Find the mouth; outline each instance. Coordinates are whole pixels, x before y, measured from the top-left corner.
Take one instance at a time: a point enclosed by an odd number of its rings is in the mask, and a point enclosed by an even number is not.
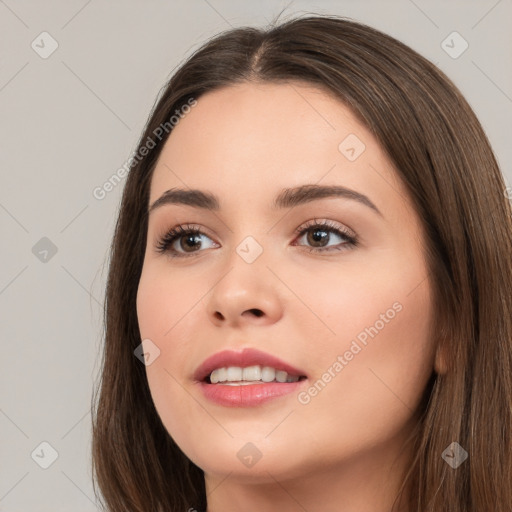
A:
[[[219,352],[208,358],[195,370],[194,377],[196,381],[205,382],[209,384],[243,382],[293,382],[307,378],[305,372],[270,354],[251,348],[246,348],[241,351],[227,350]]]
[[[247,348],[240,352],[228,350],[217,353],[206,360],[199,366],[194,374],[194,378],[199,384],[206,398],[224,406],[253,406],[292,392],[308,378],[306,373],[281,360],[274,356],[255,349]]]

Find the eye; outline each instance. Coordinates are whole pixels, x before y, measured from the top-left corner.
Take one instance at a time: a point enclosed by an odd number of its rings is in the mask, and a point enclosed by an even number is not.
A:
[[[307,243],[312,245],[308,248],[308,252],[328,252],[336,250],[345,250],[357,246],[358,240],[356,234],[347,228],[329,221],[321,221],[314,219],[295,231],[300,235],[297,240],[305,238]],[[214,242],[196,226],[190,225],[180,225],[168,231],[157,243],[156,250],[161,253],[165,253],[172,257],[187,257],[199,252],[203,245],[202,237],[208,239],[211,243],[210,247],[218,247],[218,244]],[[332,238],[341,240],[333,246],[328,245]],[[302,245],[294,242],[292,245]]]
[[[198,251],[197,249],[202,245],[201,237],[205,237],[211,240],[202,232],[196,227],[188,225],[184,226],[180,225],[168,231],[158,242],[156,248],[159,253],[167,253],[172,257],[185,257]],[[213,246],[218,245],[213,242]]]
[[[301,236],[297,239],[305,238],[307,242],[312,245],[307,249],[311,252],[321,252],[337,250],[345,250],[357,246],[358,242],[357,234],[342,226],[329,221],[320,221],[315,219],[306,223],[306,226],[302,226],[296,230]],[[331,238],[342,240],[333,246],[326,245],[333,240]]]

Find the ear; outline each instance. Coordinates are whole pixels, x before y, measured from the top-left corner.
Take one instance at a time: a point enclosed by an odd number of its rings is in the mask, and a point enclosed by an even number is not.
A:
[[[447,373],[449,369],[449,341],[451,337],[447,332],[445,328],[441,328],[439,332],[435,356],[434,367],[435,372],[439,375],[443,375]]]
[[[447,373],[448,369],[448,363],[446,345],[442,343],[440,343],[436,351],[435,359],[434,364],[434,368],[435,372],[439,375],[443,375]]]

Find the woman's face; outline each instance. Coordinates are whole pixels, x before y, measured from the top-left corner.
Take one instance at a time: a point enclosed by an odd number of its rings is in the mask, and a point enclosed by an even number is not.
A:
[[[177,124],[161,153],[151,182],[147,246],[137,299],[138,320],[145,350],[152,355],[146,367],[152,397],[163,424],[185,454],[209,475],[236,475],[268,482],[363,461],[383,469],[397,452],[412,426],[411,419],[434,367],[435,355],[429,334],[432,295],[422,245],[421,224],[388,158],[370,132],[339,101],[310,85],[259,84],[233,85],[204,95]],[[193,189],[216,198],[218,207],[188,195]],[[162,242],[168,231],[181,225],[185,232]],[[313,187],[339,187],[338,194],[330,193]],[[222,355],[203,366],[206,359],[226,350],[232,353]],[[244,349],[256,349],[259,353],[240,356]],[[182,195],[164,194],[181,189]],[[295,382],[275,382],[289,377]]]

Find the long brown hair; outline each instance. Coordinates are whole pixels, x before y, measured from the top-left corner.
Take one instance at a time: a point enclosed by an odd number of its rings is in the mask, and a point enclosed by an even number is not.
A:
[[[377,138],[404,182],[424,227],[429,275],[434,292],[433,341],[444,356],[445,370],[432,375],[421,407],[411,460],[401,489],[410,488],[410,512],[510,512],[512,508],[512,214],[501,173],[487,137],[474,113],[453,83],[435,66],[403,43],[370,27],[342,17],[309,15],[288,20],[265,30],[248,27],[232,29],[209,40],[174,73],[156,103],[139,142],[139,149],[150,138],[157,144],[147,155],[135,162],[127,177],[112,245],[105,304],[105,340],[98,400],[93,395],[93,470],[109,512],[164,512],[206,509],[204,473],[181,452],[164,427],[153,404],[143,364],[134,355],[134,350],[141,342],[136,313],[136,295],[143,262],[147,231],[147,211],[152,170],[170,132],[155,141],[155,131],[188,101],[223,86],[250,81],[282,83],[306,82],[336,95]],[[455,441],[468,453],[468,459],[455,469],[443,461],[442,452]]]

